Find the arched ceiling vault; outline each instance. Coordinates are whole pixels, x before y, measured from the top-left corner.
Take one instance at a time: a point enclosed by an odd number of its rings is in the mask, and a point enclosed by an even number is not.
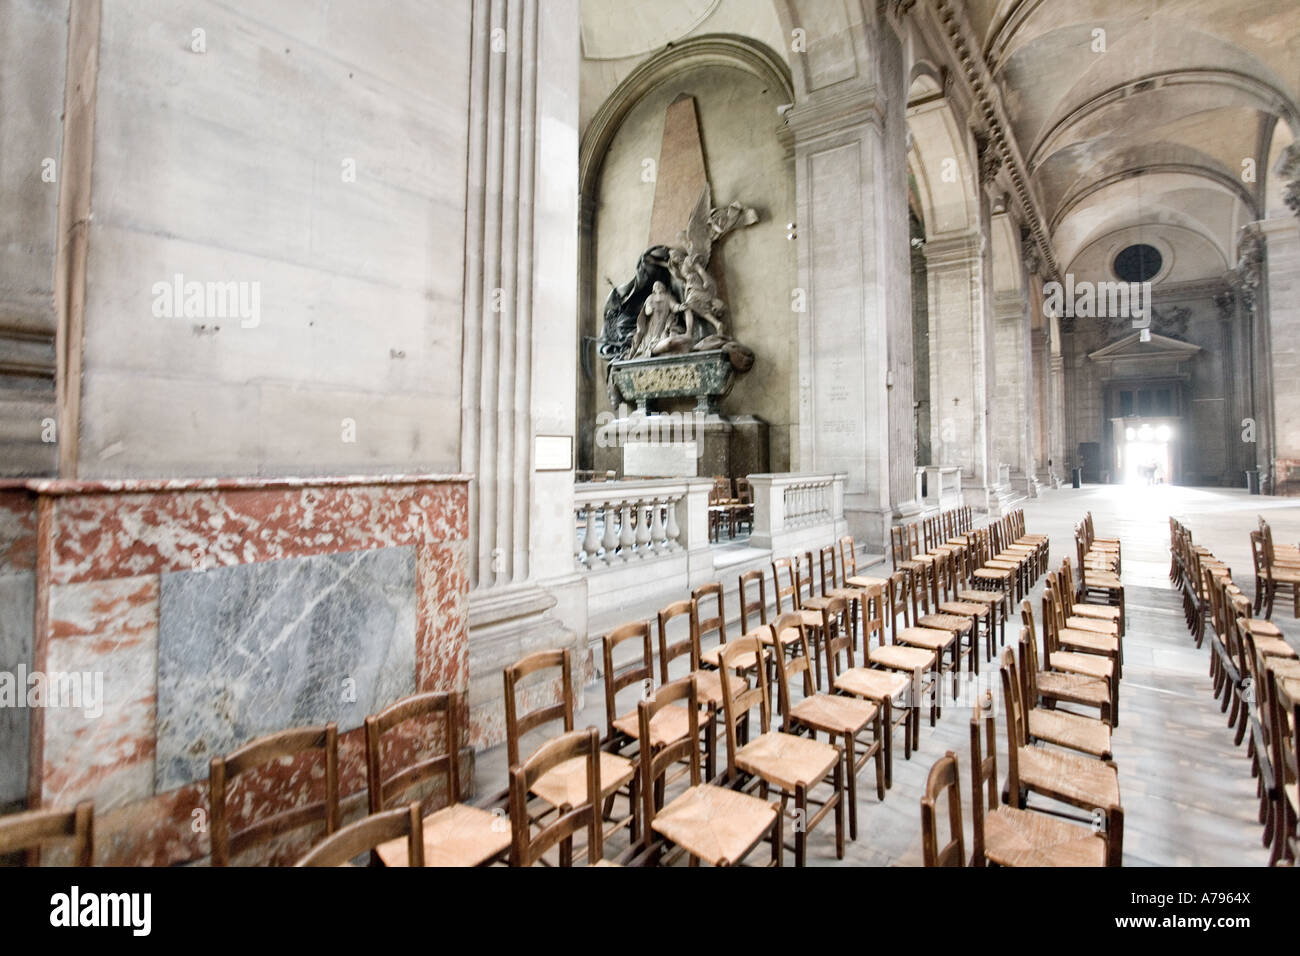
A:
[[[1234,260],[1240,226],[1272,213],[1280,185],[1272,181],[1279,143],[1290,143],[1300,125],[1300,4],[1289,0],[968,0],[964,7],[1022,154],[1059,260],[1066,265],[1110,236],[1137,229],[1169,230],[1172,242],[1210,243],[1219,253],[1195,257],[1208,269]]]

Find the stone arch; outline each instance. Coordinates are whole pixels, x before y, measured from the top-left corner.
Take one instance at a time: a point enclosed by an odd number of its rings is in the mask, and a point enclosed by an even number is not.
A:
[[[601,322],[597,271],[601,269],[598,235],[598,222],[607,155],[618,146],[620,132],[634,115],[643,111],[648,97],[653,99],[678,78],[710,69],[739,71],[747,75],[747,84],[760,84],[764,94],[779,108],[795,101],[790,71],[778,53],[760,41],[737,35],[712,34],[691,38],[663,49],[640,64],[612,92],[589,122],[580,144],[579,173],[580,207],[579,252],[579,325],[581,369],[577,385],[576,401],[579,426],[579,458],[588,463],[594,456],[590,426],[602,404],[599,365],[592,342],[581,338],[598,336]],[[779,144],[780,115],[777,109],[771,111],[772,144]]]

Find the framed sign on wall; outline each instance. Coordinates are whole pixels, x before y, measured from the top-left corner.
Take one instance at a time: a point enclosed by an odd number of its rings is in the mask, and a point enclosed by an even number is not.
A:
[[[536,435],[534,439],[534,471],[567,471],[573,469],[573,437],[566,435]]]

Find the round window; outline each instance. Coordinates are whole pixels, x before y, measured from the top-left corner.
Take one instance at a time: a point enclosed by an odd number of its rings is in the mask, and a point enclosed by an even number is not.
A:
[[[1116,276],[1123,281],[1133,283],[1149,281],[1160,272],[1162,264],[1162,256],[1156,248],[1147,244],[1133,244],[1120,251],[1114,260],[1113,269]]]

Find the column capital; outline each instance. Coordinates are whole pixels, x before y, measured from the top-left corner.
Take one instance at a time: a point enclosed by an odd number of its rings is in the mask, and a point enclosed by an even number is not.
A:
[[[839,84],[811,93],[784,112],[785,124],[796,148],[806,147],[820,139],[839,133],[867,128],[883,131],[884,109],[879,92],[874,84]]]

